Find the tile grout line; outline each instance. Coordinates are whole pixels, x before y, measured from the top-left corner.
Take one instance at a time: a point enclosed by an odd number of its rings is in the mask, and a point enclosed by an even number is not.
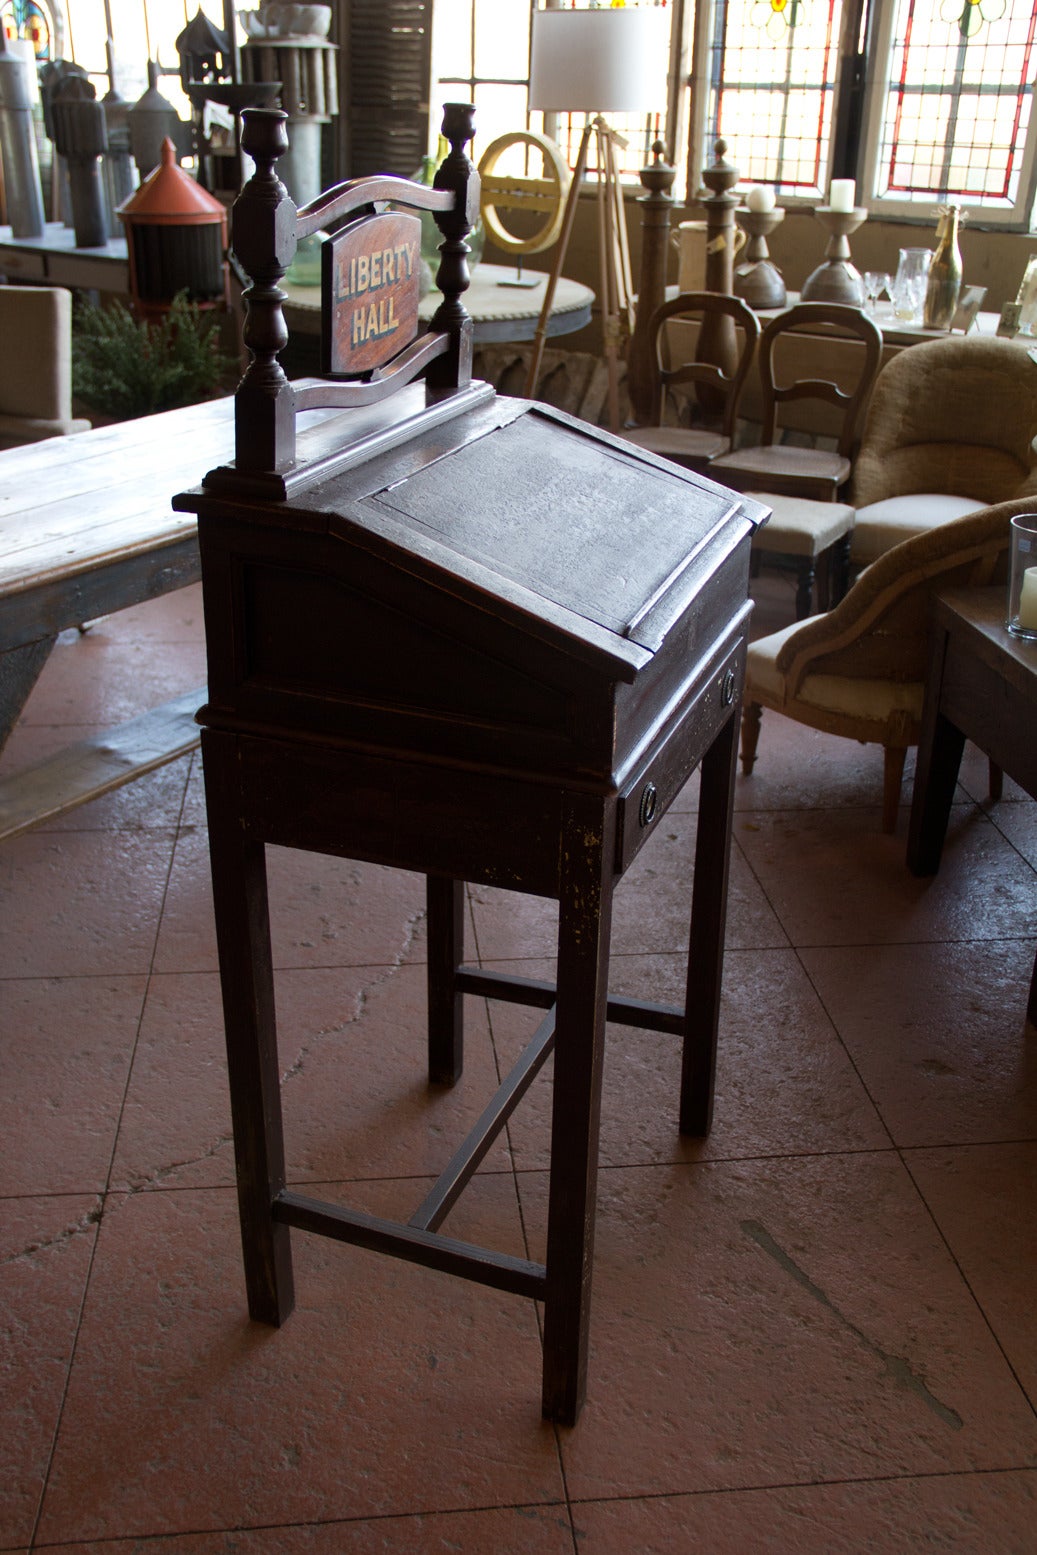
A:
[[[33,1519],[28,1547],[30,1554],[38,1547],[36,1542],[41,1522],[81,1335],[83,1318],[90,1290],[101,1232],[111,1187],[111,1179],[126,1102],[133,1073],[145,1011],[147,1007],[158,943],[174,861],[182,827],[188,789],[198,755],[194,752],[188,765],[176,818],[161,899],[156,917],[152,947],[121,1099],[112,1134],[112,1143],[105,1184],[98,1196],[99,1208],[96,1219],[96,1229],[85,1275],[62,1388],[45,1468],[42,1474],[36,1512]]]
[[[906,1149],[898,1147],[897,1152],[914,1191],[928,1219],[958,1274],[981,1320],[1017,1386],[1022,1399],[1033,1415],[1037,1418],[1037,1400],[1031,1398],[1027,1387],[1008,1354],[992,1323],[985,1307],[948,1239],[909,1163]],[[954,1151],[973,1147],[952,1145],[937,1148]]]

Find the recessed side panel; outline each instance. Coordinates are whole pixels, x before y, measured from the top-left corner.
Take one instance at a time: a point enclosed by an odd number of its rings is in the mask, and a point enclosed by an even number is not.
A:
[[[255,561],[241,568],[246,681],[255,688],[265,687],[339,706],[393,707],[400,713],[520,729],[536,729],[569,738],[573,717],[569,697],[501,659],[431,628],[428,623],[351,588],[344,580]]]

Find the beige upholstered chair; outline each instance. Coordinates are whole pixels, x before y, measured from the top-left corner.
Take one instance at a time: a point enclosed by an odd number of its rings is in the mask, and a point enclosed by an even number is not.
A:
[[[0,376],[0,449],[89,429],[90,421],[72,417],[71,356],[71,293],[61,288],[21,286],[0,286],[0,338],[4,346],[4,371]]]
[[[929,596],[938,588],[984,586],[1006,578],[1010,517],[1032,505],[1025,499],[989,507],[926,532],[889,550],[865,571],[833,611],[790,626],[753,643],[748,650],[741,756],[744,773],[753,771],[763,707],[775,710],[814,728],[883,746],[885,755],[882,825],[888,833],[895,829],[906,749],[918,741],[926,674]]]
[[[653,407],[654,425],[636,428],[624,433],[625,439],[691,470],[704,472],[713,458],[731,449],[739,399],[751,367],[761,327],[753,310],[737,297],[715,292],[684,292],[662,304],[649,320],[649,335],[656,362],[655,399]],[[693,355],[703,321],[728,319],[737,343],[737,360],[730,374],[710,363],[696,360]],[[699,385],[712,394],[719,407],[719,428],[675,425],[667,423],[668,412],[673,408],[674,390],[685,395]],[[670,326],[678,321],[687,324],[688,358],[681,358],[681,333]]]
[[[862,568],[905,539],[989,504],[1033,493],[1037,508],[1037,469],[1032,441],[1037,433],[1037,364],[1024,344],[1000,338],[972,335],[939,339],[902,350],[886,364],[876,380],[847,499],[857,508],[851,548],[851,565]]]
[[[828,303],[797,304],[776,317],[763,331],[758,351],[762,426],[759,446],[741,448],[715,458],[708,467],[711,478],[764,499],[772,509],[771,519],[754,535],[753,551],[794,570],[797,576],[796,615],[800,619],[810,612],[815,576],[819,572],[825,589],[822,598],[838,597],[844,586],[848,540],[854,519],[853,505],[839,498],[850,476],[861,417],[881,358],[881,334],[871,319],[858,308]],[[833,418],[835,449],[797,446],[783,440],[783,415],[804,401],[814,401]]]

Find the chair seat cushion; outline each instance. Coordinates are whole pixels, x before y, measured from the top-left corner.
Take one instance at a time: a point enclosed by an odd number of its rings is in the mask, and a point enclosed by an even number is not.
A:
[[[803,628],[804,622],[797,622],[750,645],[746,665],[746,701],[758,701],[778,711],[800,704],[839,719],[851,719],[883,724],[895,713],[907,713],[914,722],[921,718],[925,684],[913,681],[896,682],[888,679],[817,674],[805,676],[794,696],[790,696],[785,675],[776,668],[776,658],[785,641]]]
[[[748,493],[771,508],[771,518],[753,535],[752,548],[771,553],[817,557],[850,532],[854,524],[855,509],[847,504],[786,496],[759,491]]]
[[[747,490],[750,483],[762,489],[794,491],[814,485],[822,497],[829,487],[834,492],[849,478],[851,471],[850,461],[837,453],[824,450],[776,444],[748,447],[721,455],[715,462],[710,474],[723,484],[727,478],[741,490]]]
[[[866,566],[897,544],[924,533],[941,524],[982,509],[987,503],[970,497],[936,493],[917,493],[888,498],[859,508],[856,513],[850,558],[855,566]]]
[[[684,459],[690,459],[699,463],[708,462],[728,450],[730,440],[722,434],[702,429],[656,426],[631,429],[622,434],[624,440],[679,463]]]

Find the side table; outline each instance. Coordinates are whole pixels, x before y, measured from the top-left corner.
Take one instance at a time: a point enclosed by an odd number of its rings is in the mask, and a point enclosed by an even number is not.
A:
[[[1037,797],[1037,645],[1013,637],[1004,624],[1006,609],[1005,586],[944,592],[933,597],[931,656],[911,813],[907,857],[908,867],[918,876],[937,873],[965,739],[971,740],[1031,795]],[[1037,969],[1036,965],[1027,1002],[1027,1018],[1037,1024]]]

